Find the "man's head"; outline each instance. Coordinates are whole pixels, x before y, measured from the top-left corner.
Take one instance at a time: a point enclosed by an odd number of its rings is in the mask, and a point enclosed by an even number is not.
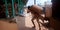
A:
[[[32,6],[28,6],[28,10],[30,7]]]

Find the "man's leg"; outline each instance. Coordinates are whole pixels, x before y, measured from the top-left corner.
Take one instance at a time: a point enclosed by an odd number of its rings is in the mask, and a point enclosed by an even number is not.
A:
[[[36,18],[39,28],[39,30],[41,30],[39,19],[38,17],[37,20]]]
[[[32,21],[33,25],[34,25],[33,28],[35,28],[34,20],[35,18],[34,16],[31,21]]]

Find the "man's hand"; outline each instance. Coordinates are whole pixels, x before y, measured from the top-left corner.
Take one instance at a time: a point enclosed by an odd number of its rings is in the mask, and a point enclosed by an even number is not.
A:
[[[30,10],[27,10],[27,13],[30,13]]]

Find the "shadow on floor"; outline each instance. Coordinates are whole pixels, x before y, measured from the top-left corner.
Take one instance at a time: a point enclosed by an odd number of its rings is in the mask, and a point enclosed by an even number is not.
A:
[[[19,28],[19,30],[37,30],[34,28],[30,28],[27,27],[23,28]]]

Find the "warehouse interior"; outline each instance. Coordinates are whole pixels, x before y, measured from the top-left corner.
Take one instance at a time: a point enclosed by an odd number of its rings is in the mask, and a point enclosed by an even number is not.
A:
[[[60,8],[60,1],[59,0],[0,0],[0,30],[60,30],[60,9],[59,8]],[[34,20],[35,28],[32,28],[34,26],[31,20],[33,18],[33,15],[31,13],[33,13],[36,10],[36,13],[35,14],[37,13],[37,14],[41,12],[39,12],[40,7],[41,8],[43,13],[41,14],[42,17],[44,17],[44,24],[43,24],[43,21],[41,19],[39,19],[39,22],[42,22],[40,23],[40,27],[41,29],[39,29],[39,25],[38,22],[36,21],[36,19]],[[28,10],[33,10],[33,12],[30,12],[28,13]],[[31,9],[28,9],[31,8]],[[44,3],[42,4],[42,3]],[[29,7],[29,6],[31,6]],[[37,15],[37,16],[39,16]],[[36,6],[35,5],[36,5]],[[34,6],[35,6],[35,7]],[[34,8],[35,8],[35,9]],[[39,17],[40,17],[40,16]]]

